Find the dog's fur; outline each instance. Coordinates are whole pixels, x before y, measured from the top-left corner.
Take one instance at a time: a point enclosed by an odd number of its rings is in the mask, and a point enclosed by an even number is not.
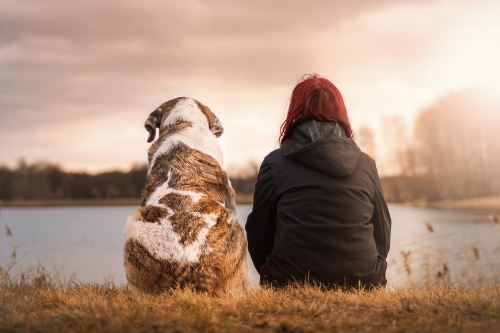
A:
[[[194,99],[182,97],[165,102],[150,115],[144,124],[150,134],[148,142],[153,141],[158,127],[160,136],[150,147],[148,152],[149,168],[141,207],[127,221],[125,229],[126,239],[124,254],[124,262],[127,279],[131,285],[143,291],[152,292],[178,287],[211,293],[224,293],[244,286],[246,279],[246,240],[236,218],[235,207],[235,194],[226,173],[222,168],[222,151],[216,138],[224,132],[220,122],[210,109]]]

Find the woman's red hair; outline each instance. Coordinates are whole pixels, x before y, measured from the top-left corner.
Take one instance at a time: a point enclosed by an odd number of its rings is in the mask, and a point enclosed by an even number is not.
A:
[[[338,122],[344,129],[349,138],[353,138],[353,133],[342,96],[340,92],[335,85],[328,80],[316,74],[311,74],[303,77],[301,82],[297,84],[293,90],[288,110],[287,117],[281,126],[279,140],[281,144],[285,141],[297,124],[305,120],[312,119],[323,121]]]

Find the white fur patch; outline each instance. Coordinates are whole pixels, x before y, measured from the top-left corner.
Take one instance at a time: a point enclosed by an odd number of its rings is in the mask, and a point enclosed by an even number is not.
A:
[[[198,262],[202,254],[203,246],[206,242],[209,230],[217,223],[217,216],[213,214],[204,214],[194,213],[194,217],[199,217],[204,220],[206,225],[198,232],[198,235],[194,241],[188,245],[184,246],[181,242],[181,237],[174,231],[169,217],[173,212],[171,208],[161,204],[154,205],[165,208],[171,213],[157,223],[153,223],[138,221],[133,214],[129,217],[125,226],[125,236],[126,240],[132,239],[136,240],[145,247],[152,256],[160,260],[171,260],[185,264]],[[166,193],[173,193],[192,196],[190,198],[202,198],[201,194],[193,192],[186,195],[185,191],[180,191],[161,188],[160,191]]]
[[[197,239],[188,245],[182,246],[180,236],[174,231],[168,218],[163,219],[160,224],[137,221],[132,214],[127,221],[125,228],[126,240],[132,239],[136,240],[147,249],[152,256],[159,260],[172,260],[183,264],[198,263],[202,253],[202,248],[206,241],[210,227],[208,225],[199,231]]]
[[[194,216],[202,218],[206,224],[199,232],[196,239],[188,245],[184,246],[181,242],[181,237],[174,231],[169,217],[173,212],[171,207],[158,203],[160,199],[167,194],[172,193],[189,196],[196,204],[204,195],[197,192],[176,190],[168,187],[168,181],[156,189],[147,201],[147,205],[152,205],[166,208],[169,212],[168,216],[160,220],[159,223],[153,223],[138,221],[133,214],[128,218],[125,228],[125,235],[126,241],[130,239],[136,240],[146,248],[156,259],[162,260],[172,260],[181,263],[194,263],[198,262],[202,254],[202,248],[206,241],[208,234],[210,228],[216,224],[217,220],[217,215],[213,214],[207,214],[193,213]]]

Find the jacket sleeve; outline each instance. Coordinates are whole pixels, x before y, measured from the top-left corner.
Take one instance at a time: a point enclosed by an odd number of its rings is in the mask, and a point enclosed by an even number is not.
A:
[[[275,189],[273,181],[271,166],[265,159],[260,168],[255,187],[254,195],[253,208],[247,219],[245,227],[248,243],[248,249],[253,262],[256,269],[260,275],[262,265],[272,250],[276,223],[276,203],[274,199]]]
[[[390,248],[391,224],[391,219],[388,207],[385,200],[378,173],[377,169],[374,162],[375,182],[375,190],[373,202],[374,208],[373,216],[372,221],[374,228],[374,237],[376,244],[377,249],[379,254],[386,259]]]

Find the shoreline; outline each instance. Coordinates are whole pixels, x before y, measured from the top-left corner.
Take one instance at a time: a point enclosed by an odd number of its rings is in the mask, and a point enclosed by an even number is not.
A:
[[[495,214],[500,215],[500,196],[495,197],[485,197],[461,199],[433,201],[425,201],[425,200],[401,202],[387,202],[390,204],[395,204],[412,207],[439,209],[446,209],[485,214]],[[139,206],[141,201],[140,198],[120,198],[116,199],[64,199],[34,200],[19,199],[4,201],[0,200],[0,207],[26,208],[33,207],[58,207],[113,206]],[[236,202],[240,205],[253,203],[253,194],[241,194],[237,195]]]
[[[0,208],[4,207],[7,208],[19,208],[42,207],[77,207],[120,206],[138,206],[142,203],[140,198],[118,198],[116,199],[43,199],[45,200],[37,199],[19,199],[4,201],[0,200]],[[253,204],[253,195],[237,195],[236,204]]]
[[[424,201],[426,200],[403,202],[397,204],[415,207],[438,209],[459,211],[483,214],[487,215],[492,214],[500,215],[500,196],[493,196],[489,197],[480,197],[461,199],[453,199],[434,201]]]

